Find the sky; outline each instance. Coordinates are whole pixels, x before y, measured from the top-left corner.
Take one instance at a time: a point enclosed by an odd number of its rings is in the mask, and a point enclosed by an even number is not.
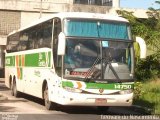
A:
[[[160,7],[156,4],[155,3],[156,0],[120,0],[120,5],[123,9],[123,7],[126,8],[137,8],[148,9],[150,7],[156,8]]]

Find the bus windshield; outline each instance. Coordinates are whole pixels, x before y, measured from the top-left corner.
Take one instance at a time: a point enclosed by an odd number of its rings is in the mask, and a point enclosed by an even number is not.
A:
[[[101,79],[99,80],[106,79],[112,80],[121,79],[119,80],[133,79],[132,71],[133,69],[133,60],[132,43],[123,42],[107,41],[101,40],[103,41],[97,40],[89,40],[71,39],[67,39],[66,54],[64,58],[64,76],[70,78],[80,78]]]
[[[131,40],[130,29],[129,25],[127,23],[119,22],[115,22],[95,20],[84,20],[78,19],[80,20],[74,19],[65,19],[64,21],[65,29],[64,27],[64,32],[66,36],[66,53],[64,57],[64,77],[66,78],[88,80],[86,79],[95,80],[101,80],[107,81],[111,80],[112,81],[117,80],[121,81],[125,80],[129,80],[133,79],[134,64],[133,43]]]

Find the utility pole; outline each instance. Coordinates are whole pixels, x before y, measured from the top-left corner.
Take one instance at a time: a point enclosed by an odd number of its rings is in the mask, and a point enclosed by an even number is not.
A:
[[[42,0],[40,2],[40,14],[39,18],[43,17],[42,16]]]
[[[39,7],[34,8],[34,9],[38,9],[39,11],[39,18],[43,17],[42,16],[43,10],[48,10],[50,8],[48,7],[47,9],[43,8],[42,3],[43,5],[43,0],[40,0],[40,2]]]

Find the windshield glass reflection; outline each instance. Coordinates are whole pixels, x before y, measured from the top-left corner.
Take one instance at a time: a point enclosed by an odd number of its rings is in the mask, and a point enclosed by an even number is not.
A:
[[[67,42],[66,50],[66,54],[64,58],[64,76],[69,78],[73,78],[98,79],[132,79],[133,77],[132,72],[132,61],[133,61],[131,49],[133,49],[131,43],[123,42],[110,41],[90,40],[83,40],[67,39],[66,44]]]

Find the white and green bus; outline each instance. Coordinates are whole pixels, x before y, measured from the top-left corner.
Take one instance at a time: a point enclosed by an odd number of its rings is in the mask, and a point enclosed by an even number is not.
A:
[[[134,82],[134,50],[133,45],[134,41],[132,37],[129,22],[125,19],[117,16],[113,16],[105,14],[68,12],[64,13],[57,13],[48,18],[42,19],[39,20],[27,27],[18,30],[9,34],[7,41],[7,46],[5,60],[5,76],[6,78],[5,83],[7,87],[11,88],[11,94],[18,98],[20,93],[25,93],[40,98],[44,99],[46,108],[51,109],[57,104],[79,106],[96,106],[100,109],[106,109],[110,106],[128,106],[132,105]]]

